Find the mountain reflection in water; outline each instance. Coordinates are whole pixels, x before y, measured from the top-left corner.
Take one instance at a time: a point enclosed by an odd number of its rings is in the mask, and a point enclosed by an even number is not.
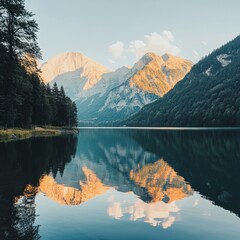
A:
[[[199,194],[210,200],[215,204],[239,216],[240,212],[239,205],[240,193],[236,190],[240,182],[238,175],[240,168],[240,131],[168,131],[134,130],[98,130],[80,130],[79,136],[66,136],[50,138],[37,138],[17,142],[1,143],[0,148],[1,163],[0,176],[0,239],[39,239],[41,235],[41,230],[44,226],[38,224],[38,206],[41,202],[36,203],[37,196],[43,194],[47,198],[61,206],[87,206],[83,204],[92,201],[97,206],[101,197],[105,199],[105,218],[108,216],[118,222],[125,221],[144,222],[152,226],[160,226],[164,229],[170,228],[176,221],[180,221],[180,214],[184,214],[180,204],[184,204],[187,198]],[[195,207],[200,203],[197,197],[191,207]]]

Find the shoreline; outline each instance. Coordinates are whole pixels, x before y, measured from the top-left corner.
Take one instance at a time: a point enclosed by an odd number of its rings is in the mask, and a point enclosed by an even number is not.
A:
[[[78,133],[78,130],[76,129],[55,128],[53,128],[55,127],[51,128],[52,127],[46,128],[37,127],[34,129],[22,129],[18,128],[14,129],[9,129],[3,130],[5,129],[0,129],[0,142],[16,141],[19,140],[28,139],[34,137],[47,137],[58,136],[68,134],[74,134]]]
[[[95,127],[77,127],[75,128],[79,130],[82,129],[114,129],[119,130],[117,129],[124,130],[153,130],[172,131],[209,131],[213,130],[218,131],[216,130],[222,131],[222,130],[226,131],[233,130],[240,130],[240,127],[129,127],[125,126],[117,127],[107,127],[97,126]]]

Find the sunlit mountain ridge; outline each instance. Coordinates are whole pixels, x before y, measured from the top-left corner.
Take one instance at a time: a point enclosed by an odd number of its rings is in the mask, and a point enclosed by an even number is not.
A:
[[[123,67],[115,71],[111,72],[105,67],[97,63],[79,52],[70,52],[61,54],[49,60],[40,67],[41,72],[40,74],[44,82],[52,84],[56,82],[59,87],[63,85],[67,95],[77,103],[78,109],[79,121],[85,121],[96,122],[111,121],[124,119],[137,112],[144,106],[156,100],[161,97],[174,87],[176,83],[182,79],[190,70],[192,66],[192,62],[170,54],[159,56],[154,53],[147,53],[138,61],[134,64],[132,68]]]

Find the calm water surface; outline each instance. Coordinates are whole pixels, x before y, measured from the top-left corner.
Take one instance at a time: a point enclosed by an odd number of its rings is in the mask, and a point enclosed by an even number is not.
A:
[[[161,239],[206,239],[215,239],[234,240],[240,239],[240,136],[240,131],[191,131],[135,130],[85,129],[80,131],[79,136],[66,136],[50,138],[38,138],[14,142],[0,143],[0,239],[43,239],[49,240],[122,239],[152,240]]]

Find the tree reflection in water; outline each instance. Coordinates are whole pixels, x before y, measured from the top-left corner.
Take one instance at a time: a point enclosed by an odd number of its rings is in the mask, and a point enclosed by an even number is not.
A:
[[[65,165],[75,156],[77,144],[77,136],[65,136],[49,138],[35,138],[27,140],[15,142],[1,143],[0,146],[1,166],[0,171],[0,239],[16,239],[33,240],[40,238],[38,231],[40,227],[34,225],[36,215],[35,212],[35,197],[37,190],[39,180],[42,175],[51,173],[55,176],[57,172],[63,173]]]

